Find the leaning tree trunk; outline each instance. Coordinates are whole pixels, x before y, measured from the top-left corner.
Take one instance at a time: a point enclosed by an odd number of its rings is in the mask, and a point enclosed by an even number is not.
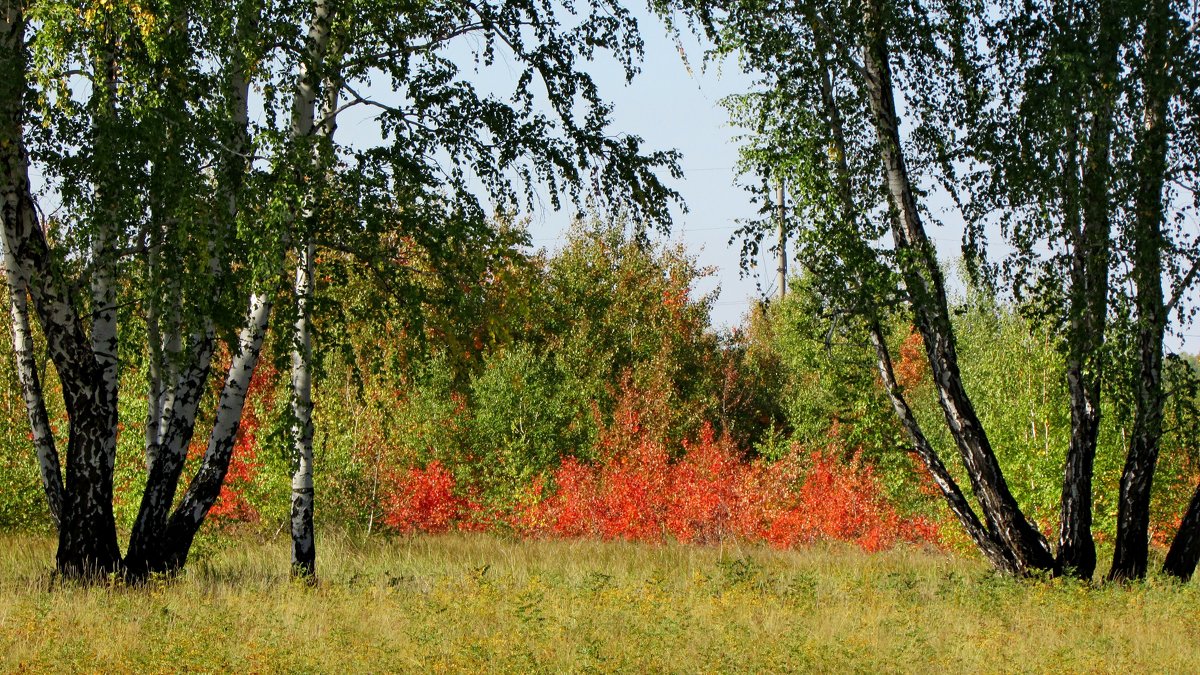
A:
[[[948,427],[958,447],[991,534],[1009,548],[1023,571],[1055,571],[1056,564],[1046,539],[1024,515],[1010,491],[973,405],[963,386],[957,361],[956,342],[951,324],[943,277],[932,244],[924,230],[901,147],[881,0],[867,0],[864,18],[867,29],[864,60],[868,98],[883,160],[888,198],[893,211],[893,235],[899,255],[902,275],[915,318],[915,323],[923,338],[935,385]]]
[[[3,5],[4,24],[0,24],[0,61],[0,100],[4,110],[4,136],[0,137],[0,153],[4,153],[4,223],[6,238],[0,249],[4,250],[4,271],[12,317],[12,337],[13,355],[17,361],[17,375],[28,416],[44,491],[54,525],[58,527],[62,509],[62,476],[58,450],[55,446],[34,352],[34,337],[29,325],[28,278],[12,246],[17,244],[17,233],[29,218],[29,227],[38,227],[29,192],[29,170],[22,155],[17,150],[22,142],[22,105],[25,84],[24,25],[15,5]]]
[[[917,455],[921,459],[934,482],[938,487],[951,510],[980,550],[996,570],[1009,574],[1020,574],[1021,567],[1009,548],[991,534],[979,519],[970,504],[936,452],[923,433],[915,416],[903,395],[903,391],[896,379],[891,359],[882,330],[878,323],[872,323],[869,329],[872,342],[876,351],[878,368],[886,391],[895,411],[911,442]]]
[[[1165,573],[1185,581],[1190,580],[1194,573],[1200,558],[1200,484],[1195,491],[1164,563],[1163,569]]]
[[[153,573],[174,573],[185,565],[194,538],[218,497],[228,469],[251,379],[260,355],[272,308],[273,289],[252,295],[246,321],[240,332],[235,353],[218,402],[217,415],[200,468],[167,523],[163,533],[153,548],[145,557],[144,570]],[[299,122],[293,124],[292,141],[304,145],[313,137],[318,74],[311,67],[302,67],[297,83],[293,107]],[[306,44],[317,55],[316,64],[323,57],[330,33],[330,10],[325,0],[316,0]]]
[[[57,528],[60,522],[63,494],[63,486],[60,461],[48,416],[42,386],[38,373],[29,321],[26,286],[25,282],[15,271],[20,267],[5,249],[5,272],[10,292],[10,303],[13,341],[18,377],[31,428],[32,438],[38,461],[39,471],[51,518]]]
[[[47,347],[62,382],[69,423],[63,496],[59,528],[58,570],[65,575],[78,576],[112,573],[121,567],[112,508],[111,436],[106,432],[116,417],[116,403],[102,384],[102,373],[77,313],[53,267],[47,242],[39,223],[29,183],[27,155],[23,135],[27,79],[23,3],[12,0],[0,1],[0,200],[2,204],[6,259],[20,279],[24,279],[47,341]]]
[[[162,415],[161,430],[152,447],[153,451],[147,453],[148,461],[147,483],[135,522],[125,560],[125,564],[131,580],[140,580],[150,573],[168,571],[161,561],[168,556],[164,548],[168,520],[186,458],[187,449],[193,436],[198,406],[209,377],[215,340],[210,333],[202,337],[194,346],[189,364],[176,377]]]
[[[925,466],[931,478],[938,487],[952,512],[983,554],[997,570],[1009,574],[1019,574],[1020,567],[1010,550],[993,536],[979,519],[959,487],[924,434],[896,379],[891,358],[882,328],[878,321],[872,317],[867,328],[876,352],[877,366],[888,397],[918,456]],[[851,226],[855,217],[850,172],[847,163],[843,120],[837,104],[827,59],[828,45],[821,39],[820,26],[813,25],[820,63],[820,90],[825,117],[831,133],[834,146],[833,161],[840,215],[845,226]]]
[[[228,469],[251,379],[259,358],[272,306],[268,296],[256,293],[251,300],[246,323],[240,331],[231,365],[217,403],[217,415],[200,467],[160,536],[152,541],[141,561],[141,571],[148,573],[171,573],[179,571],[185,564],[195,535],[218,497]]]
[[[1143,128],[1134,149],[1134,159],[1137,175],[1135,186],[1132,249],[1138,352],[1139,358],[1134,390],[1135,397],[1134,424],[1121,481],[1114,555],[1109,578],[1115,580],[1144,578],[1148,560],[1148,535],[1151,490],[1158,457],[1163,416],[1164,396],[1162,383],[1163,343],[1167,319],[1167,309],[1162,292],[1164,203],[1163,193],[1169,138],[1166,116],[1174,86],[1167,68],[1168,58],[1169,7],[1166,0],[1151,0],[1144,35],[1144,59],[1142,76],[1144,95]]]
[[[151,406],[158,406],[155,433],[147,433],[147,484],[131,536],[126,562],[131,581],[143,580],[150,573],[167,571],[170,567],[169,560],[175,558],[167,537],[168,524],[195,426],[199,403],[209,380],[216,341],[215,329],[211,318],[206,317],[201,328],[188,338],[188,348],[184,351],[178,321],[169,328],[169,337],[163,340],[163,349],[168,355],[163,371],[167,373],[165,381],[151,384],[147,399]],[[244,156],[248,143],[249,61],[240,49],[226,71],[231,131],[218,180],[219,191],[225,200],[225,222],[219,223],[209,242],[209,273],[218,286],[225,278],[218,250],[236,226],[247,163]],[[240,18],[235,31],[235,41],[240,45],[256,33],[258,24],[255,16]],[[252,311],[249,321],[256,327],[259,319]],[[231,410],[217,413],[228,416],[236,412]],[[168,365],[185,361],[184,367]]]

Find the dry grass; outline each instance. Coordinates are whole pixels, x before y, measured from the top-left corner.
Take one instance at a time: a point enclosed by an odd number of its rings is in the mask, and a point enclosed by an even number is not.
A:
[[[287,581],[286,543],[244,539],[208,544],[183,578],[142,589],[54,585],[48,572],[54,545],[43,538],[0,537],[0,670],[116,672],[196,671],[313,672],[398,671],[569,671],[680,672],[744,671],[987,672],[1193,672],[1200,668],[1200,588],[1156,579],[1140,586],[1091,588],[1072,583],[1021,583],[991,576],[976,562],[910,549],[869,556],[849,548],[818,548],[797,552],[584,542],[519,542],[488,536],[450,536],[358,542],[326,536],[320,543],[322,583],[314,589]]]

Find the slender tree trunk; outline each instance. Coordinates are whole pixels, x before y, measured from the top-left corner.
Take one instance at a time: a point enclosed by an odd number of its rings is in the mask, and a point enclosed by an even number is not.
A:
[[[144,568],[149,572],[170,573],[180,570],[186,562],[194,537],[218,497],[228,469],[249,385],[260,355],[273,303],[271,290],[266,293],[257,293],[252,296],[246,322],[240,332],[237,347],[218,402],[217,415],[200,468],[167,523],[165,530],[147,558]],[[295,93],[292,141],[307,145],[313,135],[318,74],[307,66],[302,66]],[[311,62],[319,63],[325,52],[330,36],[330,11],[326,0],[316,0],[306,44],[319,57]]]
[[[879,371],[890,400],[916,452],[941,492],[951,510],[980,550],[996,570],[1009,574],[1020,574],[1022,569],[1010,550],[987,530],[923,433],[913,412],[905,400],[902,390],[895,377],[891,359],[882,330],[878,323],[872,323],[869,330],[876,352]]]
[[[951,325],[943,278],[933,247],[925,232],[905,164],[895,106],[887,42],[880,0],[868,0],[865,6],[867,41],[864,50],[867,92],[883,158],[888,197],[893,211],[893,234],[901,261],[901,270],[918,329],[922,333],[932,373],[946,421],[960,451],[991,534],[1010,548],[1023,571],[1034,570],[1055,571],[1056,563],[1044,536],[1027,520],[1010,492],[986,434],[963,386],[957,361],[956,342]]]
[[[63,483],[60,461],[49,420],[43,391],[38,372],[29,317],[27,294],[28,278],[6,240],[3,248],[5,278],[9,292],[13,342],[18,378],[31,428],[32,438],[39,465],[39,471],[51,518],[57,527],[60,523],[63,495]],[[5,121],[9,134],[21,134],[20,105],[23,94],[24,66],[19,44],[23,39],[23,29],[17,25],[20,20],[12,4],[4,7],[3,42],[3,65],[0,75],[8,84],[0,84],[0,95],[6,102]],[[9,230],[9,220],[14,221],[14,231],[22,209],[19,184],[28,185],[27,171],[20,156],[5,154],[5,186],[4,205],[5,229]]]
[[[1111,232],[1111,146],[1119,37],[1115,32],[1119,22],[1111,3],[1101,2],[1096,40],[1097,72],[1094,89],[1090,94],[1091,121],[1080,188],[1082,200],[1082,228],[1073,228],[1071,279],[1068,332],[1067,377],[1071,416],[1071,435],[1065,466],[1061,504],[1058,564],[1064,572],[1082,579],[1091,579],[1096,565],[1096,554],[1092,531],[1092,481],[1101,413],[1101,366],[1108,308]],[[1077,186],[1075,161],[1068,162],[1068,191]],[[1068,218],[1076,220],[1075,199],[1067,199]],[[1075,145],[1072,141],[1068,150],[1074,158]]]
[[[924,434],[896,379],[890,354],[881,325],[877,320],[871,319],[868,328],[876,353],[877,366],[888,397],[917,454],[941,492],[951,510],[980,550],[996,570],[1009,574],[1020,574],[1020,566],[1010,550],[993,536],[981,522],[963,493]],[[832,133],[835,153],[833,165],[840,205],[840,216],[847,226],[854,222],[854,214],[851,178],[847,162],[843,120],[836,101],[826,54],[829,47],[819,37],[817,43],[821,68],[819,84],[826,120]],[[814,32],[820,37],[819,27],[814,25]]]
[[[310,242],[298,251],[295,287],[297,317],[294,325],[291,380],[292,392],[292,414],[293,472],[291,486],[291,503],[292,569],[294,575],[310,578],[315,577],[315,538],[313,518],[314,497],[312,440],[313,434],[311,389],[312,375],[310,368],[312,353],[309,319],[312,295],[314,246]]]
[[[62,508],[63,486],[60,462],[52,430],[49,421],[42,387],[38,373],[29,321],[26,284],[17,271],[19,267],[5,247],[5,273],[10,293],[10,303],[14,354],[17,364],[17,374],[31,427],[32,439],[38,460],[40,477],[47,500],[50,515],[57,528]]]
[[[245,326],[241,329],[230,369],[219,397],[216,418],[201,465],[161,535],[153,539],[154,547],[145,554],[144,571],[154,573],[171,573],[180,570],[186,562],[190,547],[200,526],[218,497],[227,472],[251,378],[257,364],[270,315],[272,303],[266,295],[257,294],[252,297]]]
[[[1137,169],[1132,255],[1139,362],[1135,386],[1135,415],[1130,445],[1121,479],[1114,557],[1109,576],[1113,581],[1144,578],[1148,560],[1148,533],[1151,490],[1159,451],[1164,401],[1162,382],[1163,344],[1167,315],[1162,288],[1164,203],[1163,193],[1169,137],[1166,116],[1173,89],[1172,77],[1167,71],[1167,56],[1170,15],[1167,0],[1151,0],[1144,33],[1143,89],[1144,93],[1143,128],[1134,149],[1134,159]]]
[[[1087,329],[1091,323],[1085,286],[1087,278],[1087,257],[1082,226],[1080,172],[1077,124],[1073,119],[1067,130],[1067,154],[1062,171],[1064,179],[1063,211],[1065,229],[1071,234],[1072,254],[1069,318],[1066,340],[1067,349],[1065,368],[1071,418],[1071,434],[1065,465],[1061,501],[1058,561],[1067,573],[1081,575],[1094,573],[1095,559],[1094,541],[1091,536],[1091,484],[1099,419],[1098,378],[1091,377],[1095,346]]]
[[[162,439],[161,432],[163,425],[163,409],[165,401],[163,344],[161,334],[160,317],[157,296],[151,291],[147,294],[146,307],[146,324],[148,348],[147,361],[147,416],[145,426],[146,472],[150,474],[156,461]],[[154,289],[159,282],[159,247],[162,243],[149,237],[144,243],[147,247],[147,283],[149,288]]]
[[[292,575],[312,580],[316,577],[315,554],[313,456],[311,319],[315,247],[310,234],[317,221],[312,207],[318,195],[310,192],[298,221],[302,227],[302,234],[296,248],[297,263],[294,289],[296,308],[291,360],[293,472],[291,486]],[[341,89],[336,63],[340,57],[341,44],[330,44],[331,11],[325,0],[317,0],[308,40],[308,63],[304,64],[298,81],[296,103],[293,113],[293,134],[298,139],[314,138],[330,142],[336,129],[336,112]],[[311,147],[309,167],[313,178],[324,173],[320,159],[322,148]],[[323,82],[319,122],[315,118],[317,98],[316,84]]]
[[[786,194],[784,181],[781,177],[776,189],[778,214],[777,219],[778,257],[776,275],[776,285],[778,289],[778,296],[781,300],[786,296],[788,256],[787,251],[786,204]]]
[[[98,155],[108,169],[100,168],[101,175],[95,177],[96,209],[93,220],[91,274],[91,344],[100,375],[99,385],[105,400],[112,402],[105,423],[109,439],[103,441],[104,470],[110,474],[114,468],[116,451],[118,387],[119,383],[118,322],[116,303],[115,261],[114,251],[119,223],[118,195],[111,170],[118,152],[112,136],[118,123],[116,104],[118,82],[115,45],[109,45],[97,60],[103,80],[93,83],[100,113],[93,129],[93,154]]]

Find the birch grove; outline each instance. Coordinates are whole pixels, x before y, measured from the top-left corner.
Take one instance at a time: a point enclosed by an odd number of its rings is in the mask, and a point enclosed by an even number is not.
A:
[[[469,231],[489,236],[492,211],[515,212],[546,196],[556,206],[594,194],[608,207],[628,211],[648,223],[665,223],[675,194],[661,183],[659,173],[678,175],[674,153],[644,151],[638,138],[610,133],[607,107],[583,66],[604,51],[632,77],[641,46],[636,23],[619,3],[442,2],[419,3],[324,0],[293,4],[251,0],[229,3],[183,0],[163,5],[6,0],[0,6],[0,190],[3,196],[4,266],[20,377],[48,502],[59,523],[58,572],[69,577],[123,574],[134,580],[181,569],[228,473],[250,384],[275,321],[289,323],[280,335],[292,350],[293,563],[298,575],[315,575],[314,517],[319,517],[312,447],[313,315],[321,251],[338,251],[397,278],[413,272],[397,262],[397,241],[419,241],[435,265],[442,243]],[[112,511],[118,400],[145,397],[145,487],[127,549],[122,555]],[[61,463],[46,417],[46,397],[32,363],[31,321],[35,319],[62,387],[69,428]],[[349,112],[376,120],[383,135],[339,145],[332,136],[339,117]],[[500,58],[518,71],[505,94],[477,90],[473,78]],[[145,390],[131,390],[124,353],[146,358]],[[39,210],[43,198],[62,203],[51,217]],[[194,439],[205,447],[197,462],[187,460]],[[204,411],[205,392],[216,385],[214,408]]]
[[[1141,578],[1147,572],[1151,493],[1163,423],[1165,336],[1189,322],[1181,302],[1195,287],[1200,241],[1186,226],[1199,204],[1197,148],[1189,134],[1200,117],[1200,82],[1193,67],[1200,45],[1194,8],[1172,0],[1015,3],[953,0],[921,6],[891,2],[714,3],[689,0],[659,3],[661,10],[679,12],[717,42],[717,55],[735,54],[757,78],[755,89],[728,102],[735,121],[751,129],[742,157],[746,174],[789,183],[798,214],[791,222],[800,262],[841,318],[862,323],[870,334],[886,390],[910,442],[964,528],[997,570],[1020,574],[1067,574],[1090,580],[1098,567],[1093,524],[1095,454],[1105,400],[1127,401],[1132,413],[1131,438],[1119,487],[1115,553],[1108,577],[1115,580]],[[1062,474],[1059,529],[1055,548],[1016,501],[961,371],[944,270],[928,230],[933,192],[940,192],[966,224],[961,255],[971,283],[1003,292],[1030,320],[1051,332],[1064,359],[1071,433]],[[964,501],[890,373],[890,353],[879,325],[899,307],[921,335],[943,417],[976,500]],[[1199,557],[1199,485],[1163,568],[1171,575],[1190,578]],[[752,249],[770,230],[766,221],[750,223],[740,231]],[[1006,252],[986,245],[1003,238]]]

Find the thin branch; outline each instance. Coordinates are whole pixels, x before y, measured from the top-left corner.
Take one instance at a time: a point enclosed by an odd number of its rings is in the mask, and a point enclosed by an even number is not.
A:
[[[1174,292],[1170,300],[1165,307],[1164,320],[1169,316],[1181,300],[1184,294],[1196,279],[1198,273],[1200,273],[1200,256],[1192,260],[1193,261],[1190,269]]]

